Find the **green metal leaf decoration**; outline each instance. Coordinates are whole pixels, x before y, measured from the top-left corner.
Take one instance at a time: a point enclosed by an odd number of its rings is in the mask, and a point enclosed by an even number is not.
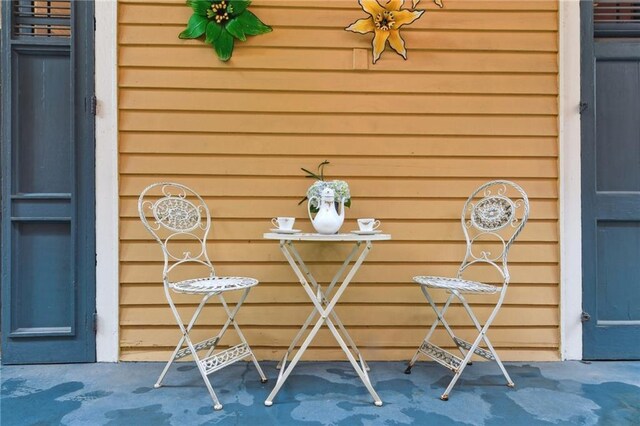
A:
[[[214,43],[214,48],[220,60],[227,61],[231,58],[234,45],[234,39],[232,35],[227,31],[223,30],[218,38]]]
[[[247,35],[258,35],[270,32],[272,31],[272,28],[268,26],[261,22],[259,18],[251,12],[247,10],[236,18],[243,26]]]
[[[189,20],[186,29],[179,34],[179,38],[184,39],[190,39],[197,38],[203,35],[209,22],[206,18],[194,13]]]
[[[213,44],[219,37],[223,29],[222,26],[219,25],[214,22],[209,22],[206,29],[206,34],[205,43],[213,45]]]
[[[205,17],[207,16],[207,10],[210,9],[211,5],[210,1],[204,0],[187,0],[187,4],[191,7],[195,14]]]
[[[246,41],[246,37],[244,29],[241,22],[238,18],[233,18],[226,26],[226,31],[236,38],[242,41]]]
[[[244,12],[250,4],[252,0],[231,0],[228,9],[232,16],[237,16]]]
[[[227,61],[231,58],[234,46],[234,38],[245,42],[247,37],[271,32],[272,28],[265,24],[254,14],[247,9],[252,0],[187,0],[186,4],[194,11],[188,22],[186,29],[179,34],[180,39],[193,39],[205,36],[205,43],[212,45],[220,60]]]

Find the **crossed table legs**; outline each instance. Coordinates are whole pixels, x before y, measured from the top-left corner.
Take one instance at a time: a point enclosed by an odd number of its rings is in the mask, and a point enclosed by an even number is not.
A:
[[[315,307],[290,345],[282,360],[278,365],[279,373],[276,385],[265,401],[265,406],[271,406],[275,397],[310,344],[324,323],[326,324],[342,349],[358,375],[373,398],[375,406],[382,406],[382,401],[374,389],[368,375],[369,368],[356,345],[334,310],[336,304],[370,251],[372,246],[371,241],[366,241],[359,256],[330,300],[328,298],[354,257],[360,250],[363,241],[357,241],[354,247],[324,292],[307,267],[291,241],[281,240],[280,247],[283,253]],[[287,365],[288,358],[295,348],[307,329],[311,324],[317,313],[321,314],[315,324],[289,364]]]

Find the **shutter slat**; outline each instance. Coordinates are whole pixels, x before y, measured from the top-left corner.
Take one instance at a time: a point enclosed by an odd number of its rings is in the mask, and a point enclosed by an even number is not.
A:
[[[624,1],[602,0],[593,3],[594,32],[594,36],[599,38],[614,37],[640,37],[640,1]]]
[[[13,0],[13,18],[12,33],[14,37],[22,38],[45,37],[67,38],[71,37],[71,4],[70,0],[56,0],[52,1],[34,0]]]

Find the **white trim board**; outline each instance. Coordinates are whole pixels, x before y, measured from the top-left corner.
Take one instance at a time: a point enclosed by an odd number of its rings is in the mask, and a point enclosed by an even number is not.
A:
[[[97,101],[96,132],[96,308],[98,317],[96,341],[97,362],[117,362],[119,355],[119,283],[118,164],[117,79],[117,0],[95,0],[95,8],[96,30],[95,35],[95,86]]]
[[[581,213],[581,132],[579,111],[581,71],[580,53],[581,49],[580,29],[580,0],[559,0],[559,94],[559,160],[560,178],[559,187],[560,195],[560,280],[561,302],[560,312],[561,356],[564,360],[582,359],[582,324],[580,318],[582,310],[582,248]]]

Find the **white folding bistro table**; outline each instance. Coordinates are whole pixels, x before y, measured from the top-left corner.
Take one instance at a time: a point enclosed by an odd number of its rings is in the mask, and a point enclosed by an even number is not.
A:
[[[370,251],[374,241],[391,240],[391,235],[382,233],[370,235],[344,234],[327,235],[311,233],[283,234],[277,233],[265,233],[264,239],[280,240],[280,248],[313,304],[314,308],[292,342],[278,366],[279,374],[275,386],[265,401],[265,406],[271,406],[275,397],[310,344],[323,324],[326,324],[349,360],[358,375],[373,398],[376,406],[382,406],[382,401],[374,389],[368,375],[369,368],[362,355],[334,310],[337,303]],[[303,261],[293,242],[354,243],[353,247],[324,292]],[[307,329],[311,324],[317,313],[321,314],[315,324],[289,364],[288,359]],[[340,284],[337,284],[358,252],[359,255]],[[337,285],[337,289],[331,297],[332,291]]]

